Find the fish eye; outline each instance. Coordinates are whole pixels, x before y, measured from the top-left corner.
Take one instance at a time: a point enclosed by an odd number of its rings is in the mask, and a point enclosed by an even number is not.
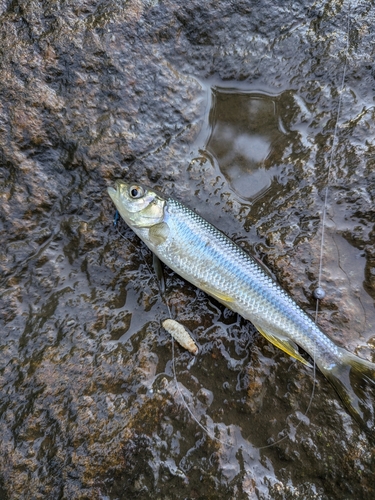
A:
[[[130,197],[135,199],[138,198],[142,197],[144,194],[144,189],[140,186],[136,185],[132,185],[129,189],[129,191]]]

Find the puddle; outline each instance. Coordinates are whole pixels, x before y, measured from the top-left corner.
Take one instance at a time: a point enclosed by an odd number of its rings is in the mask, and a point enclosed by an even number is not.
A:
[[[212,88],[211,107],[209,115],[209,125],[211,132],[206,144],[206,149],[212,156],[217,163],[220,171],[227,180],[234,192],[243,200],[254,201],[258,198],[265,195],[270,188],[273,181],[283,169],[280,165],[283,154],[289,143],[290,138],[282,120],[282,112],[283,100],[282,96],[273,96],[258,92],[242,92],[238,90],[215,87]]]

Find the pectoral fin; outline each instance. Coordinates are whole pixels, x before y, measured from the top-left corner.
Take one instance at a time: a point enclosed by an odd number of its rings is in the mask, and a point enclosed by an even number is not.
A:
[[[299,354],[297,345],[293,341],[282,336],[265,332],[263,329],[255,325],[258,331],[270,342],[280,349],[301,362],[307,366],[312,367],[312,365]]]
[[[163,268],[162,263],[158,257],[154,254],[153,255],[153,266],[158,280],[161,293],[164,294],[165,290],[165,281]]]
[[[154,224],[149,230],[149,238],[152,244],[156,246],[157,246],[165,242],[169,235],[170,230],[168,224],[164,222],[160,222],[162,223]]]

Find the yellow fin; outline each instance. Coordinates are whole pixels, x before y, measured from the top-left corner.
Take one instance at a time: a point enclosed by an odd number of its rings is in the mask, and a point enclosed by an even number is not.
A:
[[[312,365],[299,354],[297,346],[292,340],[273,334],[267,333],[262,329],[255,325],[259,332],[270,342],[280,349],[301,362],[307,366],[312,367]]]
[[[232,297],[221,293],[216,291],[217,290],[213,291],[211,289],[207,288],[206,289],[207,293],[208,293],[219,301],[225,304],[226,303],[230,304],[230,303],[234,302],[235,299]]]

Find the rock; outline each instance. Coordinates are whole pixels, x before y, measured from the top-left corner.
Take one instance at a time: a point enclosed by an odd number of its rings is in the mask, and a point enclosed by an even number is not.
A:
[[[316,305],[311,295],[318,277],[324,188],[329,184],[322,284],[327,292],[318,319],[329,335],[348,348],[373,356],[375,259],[374,254],[373,65],[374,7],[365,2],[352,8],[348,32],[348,5],[332,2],[316,9],[306,2],[261,3],[248,0],[95,2],[81,0],[74,2],[0,2],[0,138],[1,325],[0,497],[5,499],[171,497],[206,498],[374,498],[372,445],[348,416],[333,391],[319,374],[311,409],[307,413],[313,382],[312,372],[293,361],[258,337],[251,326],[167,270],[167,298],[181,320],[197,332],[201,349],[192,366],[189,353],[181,353],[175,359],[177,382],[173,377],[171,348],[160,333],[160,322],[169,317],[164,298],[160,297],[147,250],[125,226],[112,227],[114,209],[105,189],[119,176],[149,183],[187,203],[266,263],[302,307],[313,313]],[[266,192],[248,198],[226,178],[209,143],[214,145],[215,119],[226,120],[209,106],[214,92],[269,96],[280,118],[269,155],[252,156],[268,176]],[[242,130],[262,131],[261,123],[252,129],[243,123]]]

